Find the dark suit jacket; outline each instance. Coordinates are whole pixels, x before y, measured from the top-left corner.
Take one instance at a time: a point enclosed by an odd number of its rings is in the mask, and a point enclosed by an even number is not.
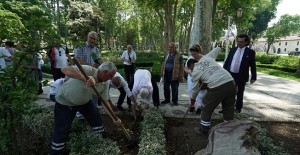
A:
[[[239,81],[242,82],[248,82],[249,80],[249,67],[251,67],[251,80],[256,80],[257,76],[256,69],[255,51],[247,47],[246,47],[243,55],[239,71],[238,76]],[[223,68],[230,72],[230,68],[234,55],[237,50],[237,47],[231,49],[225,62],[224,63]]]

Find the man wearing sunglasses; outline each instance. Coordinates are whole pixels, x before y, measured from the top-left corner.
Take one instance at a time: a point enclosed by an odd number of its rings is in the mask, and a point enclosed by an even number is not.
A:
[[[74,50],[74,57],[83,65],[88,65],[93,67],[98,68],[100,64],[99,59],[100,61],[100,52],[98,48],[95,45],[98,38],[98,34],[94,31],[90,31],[87,36],[87,40],[84,46],[79,47],[75,49]],[[98,96],[93,94],[92,101],[96,107],[98,103]],[[78,112],[76,115],[78,119],[80,119],[81,121],[85,118]]]
[[[55,43],[50,49],[47,53],[47,58],[49,62],[50,60],[51,66],[51,68],[53,76],[54,81],[58,80],[57,79],[63,78],[66,76],[61,72],[61,68],[62,68],[69,65],[68,64],[67,58],[69,60],[70,64],[71,65],[72,65],[72,61],[71,57],[69,53],[69,51],[66,46],[64,47],[59,43]]]
[[[94,31],[92,31],[88,33],[87,40],[85,46],[79,47],[74,50],[75,58],[83,65],[89,65],[96,68],[100,65],[99,58],[100,60],[100,53],[99,49],[95,46],[96,43],[98,38],[98,34]]]

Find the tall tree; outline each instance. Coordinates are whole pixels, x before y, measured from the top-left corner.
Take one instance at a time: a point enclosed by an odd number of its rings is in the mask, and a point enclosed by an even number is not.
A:
[[[212,25],[213,5],[213,1],[201,0],[200,1],[200,15],[199,13],[200,19],[200,35],[201,33],[200,40],[200,46],[202,47],[203,53],[203,54],[208,53],[211,49],[211,43]],[[196,14],[195,16],[197,16]]]
[[[264,7],[264,5],[257,5],[264,11],[256,13],[254,16],[254,20],[250,22],[253,24],[253,27],[249,28],[248,33],[252,40],[256,40],[260,34],[268,28],[268,24],[275,16],[275,15],[277,8],[278,5],[281,0],[271,0],[271,3],[267,3]]]
[[[190,37],[189,46],[190,47],[191,47],[195,44],[200,44],[200,39],[202,34],[200,32],[200,25],[201,21],[200,17],[201,12],[199,11],[201,11],[200,0],[196,0],[195,3],[195,13],[194,20],[191,33]]]
[[[162,30],[164,33],[164,51],[167,52],[168,43],[170,42],[174,42],[175,40],[175,34],[176,26],[175,28],[176,23],[178,0],[168,0],[164,1],[158,0],[136,0],[139,6],[140,5],[145,5],[149,7],[154,9],[157,14],[159,18],[160,23],[163,24],[163,30]]]
[[[98,27],[102,23],[103,19],[101,15],[101,9],[100,11],[98,7],[93,7],[91,4],[83,2],[71,2],[70,5],[67,18],[69,19],[67,22],[68,27],[70,35],[70,41],[72,41],[73,45],[81,45],[85,40],[86,42],[88,32],[92,31],[92,30],[96,31]]]
[[[279,39],[283,37],[289,36],[292,33],[298,33],[300,30],[300,15],[295,15],[291,16],[291,15],[286,14],[282,16],[281,16],[278,22],[271,27],[266,30],[266,34],[265,37],[267,38],[267,42],[268,46],[267,48],[267,52],[268,54],[271,45]]]

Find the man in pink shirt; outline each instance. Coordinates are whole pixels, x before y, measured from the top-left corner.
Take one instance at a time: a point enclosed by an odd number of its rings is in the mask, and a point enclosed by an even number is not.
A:
[[[141,98],[145,100],[144,110],[145,108],[146,110],[149,106],[151,102],[151,98],[152,96],[153,104],[158,107],[159,105],[159,90],[156,82],[153,78],[151,72],[145,69],[137,69],[135,73],[128,86],[129,86],[130,89],[135,100],[137,100],[137,95],[139,94]],[[136,112],[137,104],[134,104],[132,101],[131,104],[129,102],[128,105],[132,105],[134,106],[130,106],[133,113],[133,116],[136,117]]]

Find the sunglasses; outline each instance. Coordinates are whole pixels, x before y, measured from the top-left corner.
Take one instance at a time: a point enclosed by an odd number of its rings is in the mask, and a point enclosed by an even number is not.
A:
[[[61,56],[61,51],[59,51],[59,56]]]

